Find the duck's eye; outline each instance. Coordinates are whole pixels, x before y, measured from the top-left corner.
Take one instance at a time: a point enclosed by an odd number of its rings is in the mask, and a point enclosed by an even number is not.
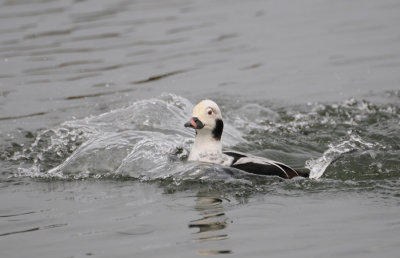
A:
[[[208,110],[208,115],[212,115],[212,110]]]

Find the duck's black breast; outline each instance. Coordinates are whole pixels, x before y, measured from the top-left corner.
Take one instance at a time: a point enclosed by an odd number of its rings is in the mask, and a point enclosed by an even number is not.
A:
[[[259,175],[274,176],[278,176],[282,178],[289,179],[297,176],[308,177],[309,173],[296,170],[290,167],[279,162],[263,158],[257,157],[249,156],[243,153],[237,152],[229,151],[223,153],[229,156],[234,158],[230,166],[247,172]]]

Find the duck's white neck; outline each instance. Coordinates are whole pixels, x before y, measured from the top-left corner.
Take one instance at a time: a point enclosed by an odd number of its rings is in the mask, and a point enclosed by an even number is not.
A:
[[[215,163],[221,163],[222,155],[222,145],[220,140],[213,138],[211,133],[207,134],[198,132],[196,135],[193,147],[192,148],[188,160],[193,161],[199,161]]]

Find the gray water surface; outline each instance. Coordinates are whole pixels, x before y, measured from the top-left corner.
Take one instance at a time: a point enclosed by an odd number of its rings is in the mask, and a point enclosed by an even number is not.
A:
[[[210,1],[84,1],[0,0],[0,257],[192,257],[206,255],[251,257],[397,257],[399,252],[400,222],[400,85],[400,2],[392,0],[374,1]],[[195,132],[183,127],[196,103],[203,98],[215,99],[222,111],[225,124],[223,147],[281,161],[293,167],[311,170],[311,179],[283,180],[279,178],[256,176],[214,165],[186,162]]]

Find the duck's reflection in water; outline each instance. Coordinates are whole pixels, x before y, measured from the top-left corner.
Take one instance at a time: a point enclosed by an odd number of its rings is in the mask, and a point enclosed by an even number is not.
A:
[[[222,232],[227,226],[227,218],[224,211],[223,202],[229,200],[221,198],[219,194],[213,193],[205,193],[199,192],[196,201],[195,209],[199,212],[201,218],[196,220],[190,221],[189,228],[197,228],[200,230],[194,234],[198,234],[197,240],[201,241],[212,241],[223,240],[228,239],[228,235]],[[228,254],[233,252],[230,250],[202,250],[197,253],[206,255],[211,254]]]

